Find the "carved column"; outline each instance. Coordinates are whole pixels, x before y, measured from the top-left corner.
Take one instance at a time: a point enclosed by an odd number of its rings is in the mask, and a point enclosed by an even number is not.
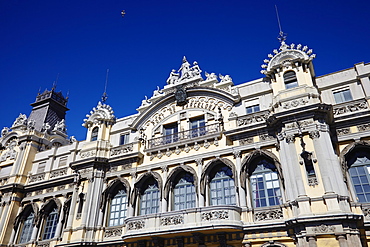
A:
[[[244,243],[244,247],[252,247],[252,246],[251,242],[247,241],[249,242]]]
[[[339,243],[339,246],[342,247],[349,247],[347,241],[347,240],[345,235],[339,235],[338,234],[337,239]]]
[[[133,205],[129,202],[133,200],[132,199],[131,197],[128,202],[127,215],[127,217],[131,217],[134,216],[134,210]],[[131,185],[130,185],[133,191],[134,189],[135,191],[135,187],[136,179],[137,175],[136,172],[131,172]],[[135,195],[133,194],[135,193],[131,193],[131,196]]]
[[[93,177],[88,178],[88,189],[86,199],[83,206],[81,218],[81,227],[85,228],[84,227],[86,226],[88,218],[90,208],[89,207],[91,203],[91,198],[94,197],[93,192],[92,194],[93,181],[94,179],[92,174],[91,176]],[[78,203],[82,203],[81,201]]]
[[[280,158],[282,166],[282,171],[284,175],[287,200],[291,201],[295,200],[298,196],[301,196],[305,194],[304,187],[301,174],[295,146],[295,136],[291,134],[292,135],[285,135],[285,133],[281,133],[278,135],[280,146]]]
[[[105,220],[105,216],[108,214],[104,212],[103,208],[104,208],[106,212],[108,211],[107,206],[109,205],[101,205],[103,206],[101,209],[100,207],[99,214],[98,227],[104,226],[103,225],[104,223],[102,222],[106,222],[103,220]],[[104,181],[104,182],[102,190],[103,191],[107,188],[107,184],[105,180]],[[103,199],[102,197],[101,200]],[[106,203],[108,202],[107,200]]]
[[[93,175],[92,187],[92,191],[90,191],[91,195],[86,206],[87,210],[86,210],[88,214],[86,224],[87,224],[86,239],[89,241],[94,239],[94,235],[95,231],[94,228],[96,228],[98,223],[99,215],[100,210],[99,209],[104,181],[105,171],[101,168],[99,168],[94,170]]]
[[[0,229],[5,229],[5,221],[7,218],[8,213],[10,204],[9,200],[8,202],[6,202],[3,208],[5,208],[1,211],[3,211],[3,217],[1,218],[0,225]],[[0,234],[0,238],[1,236],[3,234]]]
[[[307,236],[308,246],[311,247],[317,247],[316,238],[313,236],[309,236],[308,238]]]
[[[161,201],[162,199],[161,207],[161,211],[162,213],[167,212],[167,207],[168,205],[164,195],[163,194],[164,190],[165,191],[164,187],[167,180],[167,177],[168,169],[167,165],[164,165],[160,168],[162,168],[162,172],[163,176],[162,177],[163,181],[162,186]]]
[[[76,182],[74,185],[72,197],[71,201],[71,205],[69,211],[67,223],[66,228],[66,230],[71,230],[74,218],[75,211],[76,207],[79,189],[78,185]]]
[[[310,137],[313,141],[316,155],[325,193],[334,193],[346,196],[348,196],[348,192],[346,186],[344,182],[343,174],[337,157],[334,151],[330,137],[328,126],[324,125],[319,125],[320,130],[309,131]]]
[[[240,208],[241,207],[246,207],[246,194],[244,189],[242,188],[240,179],[241,165],[241,151],[234,151],[233,153],[234,157],[236,160],[236,168],[237,174],[235,178],[235,181],[238,181],[238,196],[239,200],[238,200]]]
[[[59,218],[58,220],[57,227],[55,232],[55,236],[57,239],[61,237],[61,231],[63,223],[62,221],[64,217],[64,213],[65,213],[63,209],[63,205],[62,207],[61,205]]]
[[[202,159],[198,159],[196,160],[195,160],[198,167],[198,185],[197,183],[198,189],[198,207],[204,207],[205,205],[205,199],[201,192],[200,187],[201,189],[201,179],[203,167],[203,163]]]

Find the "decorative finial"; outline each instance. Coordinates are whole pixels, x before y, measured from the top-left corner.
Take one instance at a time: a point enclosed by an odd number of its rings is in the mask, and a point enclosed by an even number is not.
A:
[[[279,27],[279,36],[277,38],[282,44],[285,43],[286,37],[287,39],[287,34],[282,31],[280,20],[277,7],[275,4],[276,13]]]
[[[102,103],[105,103],[108,98],[108,96],[106,92],[108,80],[109,69],[107,69],[106,76],[106,80],[105,85],[104,92],[101,98],[102,99]]]

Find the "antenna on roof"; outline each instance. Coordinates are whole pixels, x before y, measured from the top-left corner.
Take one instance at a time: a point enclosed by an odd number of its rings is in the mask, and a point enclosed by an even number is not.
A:
[[[282,31],[280,20],[278,12],[278,9],[276,5],[275,6],[275,7],[277,18],[278,23],[279,27],[279,36],[276,38],[281,42],[279,43],[283,43],[286,40],[287,36],[287,34]]]
[[[106,80],[105,85],[104,92],[101,98],[102,99],[102,103],[105,103],[108,97],[107,93],[106,92],[108,80],[109,69],[107,69],[106,76]]]
[[[52,90],[54,91],[56,88],[58,81],[59,77],[59,73],[58,72],[56,79],[53,84]]]

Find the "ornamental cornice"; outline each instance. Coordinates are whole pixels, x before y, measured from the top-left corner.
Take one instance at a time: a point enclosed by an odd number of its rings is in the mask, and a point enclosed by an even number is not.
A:
[[[87,119],[84,119],[84,123],[85,124],[81,125],[87,128],[91,127],[94,124],[103,124],[112,125],[116,122],[116,118],[112,109],[109,105],[103,104],[99,101],[97,107],[94,107],[92,111],[89,112],[91,113],[86,115]]]
[[[261,73],[267,75],[274,72],[275,69],[282,66],[289,66],[293,64],[297,61],[301,61],[307,63],[313,60],[316,56],[311,49],[306,46],[302,46],[301,44],[296,45],[292,43],[293,44],[287,45],[283,40],[279,49],[274,49],[272,54],[268,54],[268,59],[264,59],[264,64],[261,65],[262,68]]]

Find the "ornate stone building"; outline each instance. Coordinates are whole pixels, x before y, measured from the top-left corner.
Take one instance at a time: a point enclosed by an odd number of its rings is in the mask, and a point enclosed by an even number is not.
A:
[[[165,247],[243,246],[247,247],[286,246],[312,247],[317,246],[370,246],[370,239],[370,81],[370,64],[360,63],[351,68],[316,78],[312,61],[315,56],[307,46],[288,44],[282,41],[279,49],[275,49],[264,61],[261,79],[234,85],[231,76],[205,72],[205,78],[196,61],[191,65],[185,57],[179,70],[172,70],[165,86],[154,91],[151,98],[143,100],[137,114],[117,119],[111,107],[99,102],[83,122],[87,130],[85,141],[77,141],[72,137],[68,138],[64,122],[67,100],[53,89],[38,95],[30,116],[20,114],[11,127],[3,127],[0,140],[0,242],[2,246],[94,246]]]

